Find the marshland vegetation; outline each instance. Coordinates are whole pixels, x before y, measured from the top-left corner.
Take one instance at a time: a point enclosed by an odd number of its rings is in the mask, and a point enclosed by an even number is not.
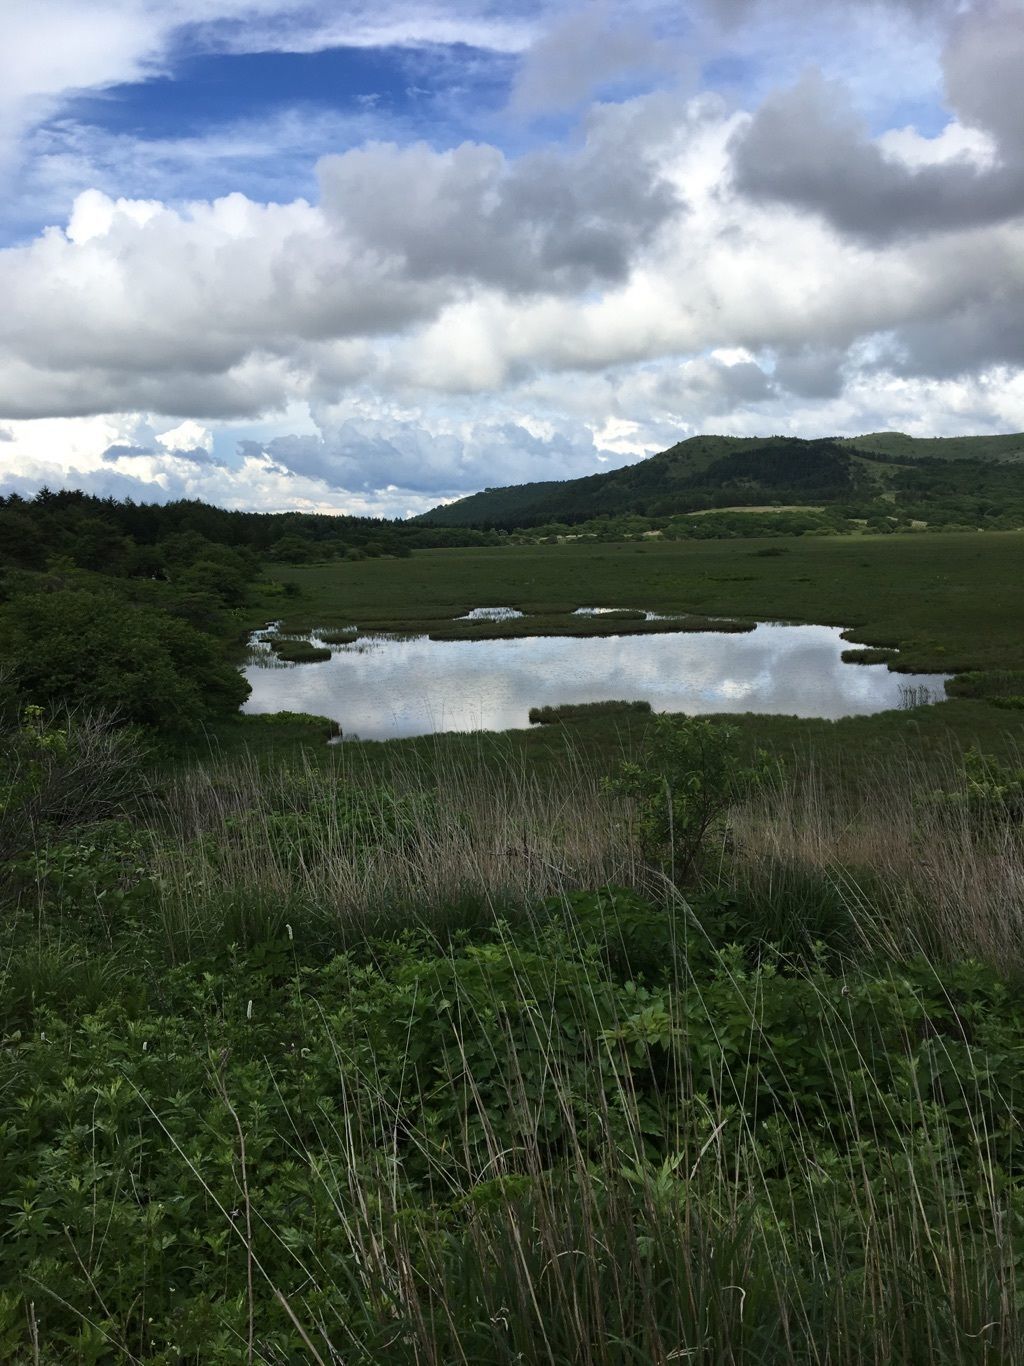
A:
[[[1024,536],[1009,534],[443,549],[262,568],[200,511],[167,512],[166,534],[84,564],[100,533],[49,510],[63,560],[9,566],[3,577],[0,808],[0,1126],[0,1359],[16,1362],[513,1362],[1002,1363],[1022,1358],[1024,971]],[[658,717],[638,707],[587,708],[529,730],[328,746],[331,723],[314,715],[239,716],[241,642],[253,626],[274,619],[282,631],[404,620],[418,629],[492,602],[567,614],[586,604],[833,623],[912,668],[955,673],[948,700],[934,707],[835,720]],[[76,631],[74,593],[103,605]]]

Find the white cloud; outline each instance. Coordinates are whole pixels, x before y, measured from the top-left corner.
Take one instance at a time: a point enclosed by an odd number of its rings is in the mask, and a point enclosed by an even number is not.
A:
[[[212,431],[193,420],[187,420],[165,432],[155,434],[155,441],[166,453],[191,452],[201,450],[209,454],[213,451],[214,440]]]
[[[876,144],[885,156],[912,170],[927,166],[945,165],[950,162],[965,161],[982,170],[990,170],[997,160],[998,152],[991,135],[978,128],[967,127],[952,119],[937,136],[925,137],[912,125],[887,131],[877,138]]]
[[[914,32],[928,49],[905,83],[912,98],[931,88],[933,121],[922,131],[902,109],[890,128],[871,126],[885,81],[863,82],[880,38],[854,51],[847,94],[827,83],[843,53],[821,48],[823,75],[770,94],[745,113],[719,93],[687,98],[676,89],[590,108],[567,139],[514,154],[487,140],[447,147],[361,138],[359,147],[321,159],[317,197],[278,201],[235,194],[185,203],[159,191],[160,167],[207,154],[215,177],[231,179],[232,138],[122,149],[140,191],[132,197],[85,188],[57,226],[0,253],[0,423],[0,479],[67,481],[154,497],[201,496],[229,504],[409,511],[486,484],[579,475],[651,452],[697,430],[816,434],[898,426],[921,433],[1024,428],[1024,202],[1018,202],[1016,49],[1006,3],[973,6],[960,21],[948,6],[930,34],[920,5],[817,6],[792,1],[748,6],[727,50],[761,62],[755,84],[771,80],[765,60],[787,33],[813,47],[830,15],[846,34]],[[0,117],[27,119],[74,84],[94,89],[157,69],[179,25],[200,23],[198,42],[299,50],[338,38],[416,42],[453,32],[526,57],[517,97],[520,111],[573,103],[592,85],[661,61],[669,7],[654,2],[632,15],[494,11],[485,6],[284,5],[262,0],[100,2],[96,11],[109,49],[73,51],[74,23],[52,54],[36,54],[0,101]],[[48,182],[74,181],[98,150],[86,139]],[[946,37],[945,74],[953,114],[936,104],[940,49]],[[577,80],[570,57],[582,34],[594,56]],[[300,124],[284,121],[278,145],[301,153]],[[69,4],[41,0],[45,21],[56,25]],[[15,34],[14,59],[38,32],[28,21]]]

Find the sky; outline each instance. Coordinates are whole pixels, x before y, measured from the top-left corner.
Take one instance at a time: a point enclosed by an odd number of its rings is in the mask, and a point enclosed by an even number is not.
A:
[[[0,492],[29,495],[45,484],[148,502],[193,497],[230,507],[404,517],[488,486],[590,474],[635,461],[696,433],[822,435],[888,430],[935,436],[1024,429],[1024,0],[439,0],[0,0]]]

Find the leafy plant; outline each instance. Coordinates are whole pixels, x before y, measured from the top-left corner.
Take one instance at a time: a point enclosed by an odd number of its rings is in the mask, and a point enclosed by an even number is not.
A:
[[[628,799],[644,853],[676,882],[684,882],[692,873],[707,839],[732,806],[759,786],[768,774],[768,758],[760,751],[751,762],[740,761],[737,729],[704,719],[664,715],[653,718],[639,760],[622,762],[616,775],[608,780],[607,791]]]
[[[143,768],[146,751],[140,736],[134,730],[115,726],[108,717],[28,705],[17,720],[0,733],[0,861],[39,846],[44,838],[59,838],[64,831],[131,811],[145,794],[148,785]]]
[[[1024,820],[1024,767],[1016,767],[972,748],[965,753],[963,761],[962,783],[950,789],[933,792],[928,799],[932,805],[966,816],[972,828],[980,833],[1009,825],[1020,825]]]

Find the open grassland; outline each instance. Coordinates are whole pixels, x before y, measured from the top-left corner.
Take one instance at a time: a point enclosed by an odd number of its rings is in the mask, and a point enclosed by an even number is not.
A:
[[[406,559],[287,567],[281,574],[298,585],[301,596],[283,608],[279,597],[258,604],[267,617],[284,614],[284,628],[357,625],[362,629],[435,629],[477,606],[508,606],[545,615],[571,612],[580,606],[608,606],[684,614],[814,622],[851,628],[851,640],[871,646],[899,646],[904,667],[922,671],[1024,667],[1024,532],[904,536],[825,537],[719,542],[536,545],[493,549],[421,551]]]

